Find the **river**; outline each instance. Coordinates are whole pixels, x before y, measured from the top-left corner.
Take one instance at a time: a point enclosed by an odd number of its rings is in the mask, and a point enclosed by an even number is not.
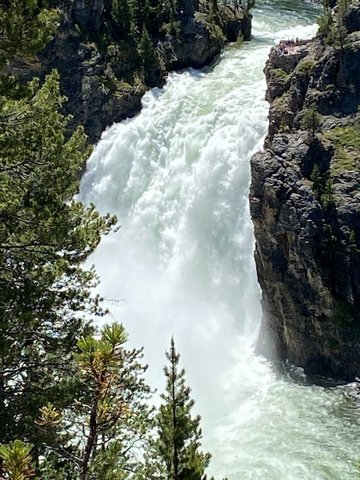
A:
[[[358,479],[358,436],[360,419],[355,405],[345,397],[343,389],[315,386],[295,367],[281,374],[266,360],[253,354],[261,317],[260,296],[253,257],[254,239],[248,204],[250,174],[249,161],[251,154],[261,147],[267,128],[267,105],[264,99],[266,85],[262,71],[270,48],[276,40],[286,37],[311,37],[316,29],[317,8],[298,0],[259,0],[254,12],[253,39],[240,46],[229,46],[214,65],[201,71],[191,70],[170,74],[164,89],[154,89],[144,96],[142,112],[135,118],[116,125],[106,131],[87,164],[87,174],[82,178],[80,198],[87,203],[93,202],[102,213],[111,212],[118,216],[121,229],[103,240],[92,258],[101,279],[100,292],[105,298],[114,319],[122,321],[129,331],[132,345],[145,346],[145,358],[150,365],[147,380],[161,391],[164,387],[162,368],[165,362],[164,353],[174,335],[202,421],[205,448],[213,454],[210,471],[217,479],[242,480],[323,480]]]

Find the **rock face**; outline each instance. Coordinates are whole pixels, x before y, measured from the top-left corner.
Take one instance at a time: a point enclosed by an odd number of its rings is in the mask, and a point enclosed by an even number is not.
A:
[[[190,18],[182,25],[181,41],[174,37],[161,42],[160,48],[163,49],[166,68],[168,70],[191,67],[200,68],[212,62],[216,56],[220,53],[226,42],[236,42],[240,36],[245,40],[249,40],[251,36],[251,16],[244,16],[243,12],[231,9],[228,7],[224,9],[224,17],[223,32],[212,32],[203,20],[201,14]]]
[[[61,26],[54,40],[34,59],[19,59],[12,64],[10,71],[25,81],[35,76],[42,77],[52,69],[57,69],[60,73],[62,91],[68,99],[66,111],[73,116],[72,126],[83,125],[91,143],[96,142],[105,128],[113,123],[135,115],[141,108],[141,98],[148,87],[139,78],[140,59],[136,41],[130,37],[125,40],[120,39],[111,19],[111,0],[63,0],[52,4],[60,7],[63,14]],[[198,0],[183,0],[183,8],[177,19],[177,34],[163,33],[153,40],[160,60],[157,80],[154,85],[162,86],[167,72],[174,69],[192,67],[198,68],[208,64],[218,55],[227,41],[235,41],[241,36],[248,41],[251,35],[251,15],[238,8],[223,7],[221,11],[221,27],[213,28],[208,22],[208,18]]]
[[[141,110],[141,98],[147,88],[141,84],[135,85],[129,84],[136,66],[137,57],[131,56],[131,50],[124,49],[114,44],[109,45],[104,52],[100,51],[97,45],[93,42],[84,42],[80,35],[60,35],[39,55],[42,65],[46,72],[54,68],[59,71],[62,90],[68,99],[66,106],[67,112],[73,116],[72,126],[83,125],[91,143],[95,143],[100,137],[104,129],[111,124],[133,116]],[[125,79],[129,79],[128,83]]]
[[[104,10],[104,0],[75,0],[71,7],[71,16],[74,23],[79,25],[80,28],[88,30],[93,30],[97,31],[100,27]]]
[[[300,45],[288,45],[288,54],[273,48],[265,70],[268,85],[267,98],[270,103],[269,128],[264,151],[255,154],[251,160],[252,178],[250,196],[251,213],[255,229],[256,245],[255,256],[259,281],[262,289],[264,317],[258,350],[269,356],[289,361],[305,368],[307,372],[352,380],[360,371],[360,135],[360,119],[358,111],[360,100],[360,6],[355,2],[345,17],[348,30],[343,46],[328,46],[321,37]]]

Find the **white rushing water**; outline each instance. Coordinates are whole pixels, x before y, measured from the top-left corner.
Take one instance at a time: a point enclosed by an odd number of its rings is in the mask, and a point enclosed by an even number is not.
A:
[[[171,74],[163,90],[155,89],[144,96],[142,114],[107,130],[88,163],[88,171],[81,183],[81,197],[86,203],[93,202],[102,213],[117,213],[122,229],[104,240],[92,258],[101,279],[100,293],[108,299],[114,317],[126,325],[133,345],[145,345],[145,359],[150,365],[148,381],[162,391],[164,384],[162,370],[165,360],[164,354],[173,333],[195,398],[197,411],[201,413],[204,436],[204,447],[213,453],[211,472],[219,478],[227,477],[231,480],[317,480],[358,478],[356,438],[359,421],[355,409],[345,398],[341,389],[308,386],[276,373],[268,362],[253,353],[261,316],[260,297],[253,258],[254,240],[248,205],[248,191],[250,178],[249,157],[261,146],[267,127],[267,105],[264,100],[265,82],[262,71],[271,45],[279,38],[312,36],[316,11],[300,1],[261,3],[254,12],[253,40],[239,47],[228,47],[215,67],[200,72],[192,70]]]

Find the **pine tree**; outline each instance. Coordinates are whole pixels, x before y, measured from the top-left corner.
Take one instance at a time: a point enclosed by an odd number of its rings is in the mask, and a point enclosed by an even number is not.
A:
[[[210,16],[211,21],[215,23],[216,24],[220,24],[221,19],[217,0],[210,0],[209,10]]]
[[[334,15],[330,6],[329,0],[323,0],[324,11],[319,20],[319,32],[320,34],[328,44],[339,46],[342,55],[347,34],[347,29],[345,19],[347,8],[348,10],[349,0],[339,0],[337,3],[337,11]],[[340,61],[342,63],[343,59],[341,54]]]
[[[145,82],[147,86],[152,87],[157,85],[161,77],[161,73],[158,56],[157,55],[154,46],[147,29],[146,26],[143,27],[141,39],[138,45],[138,48],[141,60],[143,77]]]
[[[54,9],[43,8],[47,2],[39,0],[7,0],[0,3],[0,67],[17,55],[24,55],[33,54],[45,45],[51,38],[56,29],[59,13]]]
[[[347,0],[339,0],[338,3],[337,20],[335,30],[335,42],[340,46],[341,52],[343,52],[345,40],[347,33],[347,29],[345,23],[345,15],[348,7],[349,1]]]
[[[305,112],[304,116],[302,120],[302,128],[311,132],[312,137],[314,138],[316,133],[320,131],[321,129],[321,123],[319,115],[315,107],[309,107]]]
[[[175,23],[177,16],[177,4],[176,0],[167,0],[166,5],[166,9],[169,17],[169,21],[171,25],[172,31],[173,34],[176,31],[175,28]]]
[[[151,391],[142,378],[147,366],[142,364],[142,349],[127,350],[125,346],[128,336],[122,324],[116,323],[102,327],[100,339],[92,335],[81,338],[78,342],[78,352],[74,357],[77,367],[77,374],[82,387],[76,402],[61,412],[51,405],[40,408],[40,415],[36,422],[41,430],[52,430],[61,449],[57,449],[56,463],[64,461],[75,466],[71,479],[122,480],[127,477],[126,471],[131,469],[134,473],[141,464],[133,456],[133,451],[143,447],[147,434],[150,429],[151,411],[146,401]],[[44,456],[49,456],[51,449],[44,451]]]
[[[318,20],[319,28],[319,35],[325,39],[326,41],[331,34],[331,33],[333,26],[333,20],[332,11],[330,5],[329,0],[324,0],[322,1],[323,7],[323,12],[321,16],[320,16]]]
[[[322,175],[317,164],[315,164],[311,173],[310,179],[313,183],[312,187],[318,198],[320,198],[321,193],[323,189],[324,180]]]
[[[152,36],[158,36],[162,26],[166,22],[166,18],[164,10],[166,10],[166,4],[158,0],[149,0],[149,20],[147,28],[149,32]]]
[[[132,18],[132,24],[133,34],[136,35],[142,34],[144,25],[147,29],[150,25],[150,8],[148,0],[132,0],[132,6],[131,10]]]
[[[0,465],[0,478],[6,478],[10,480],[28,480],[33,477],[35,472],[32,463],[32,459],[30,453],[33,445],[26,444],[19,440],[16,440],[5,445],[0,445],[0,458],[2,461],[2,465]]]
[[[174,341],[172,337],[169,352],[165,353],[170,364],[164,368],[166,379],[166,391],[161,397],[164,402],[160,407],[156,420],[157,424],[157,439],[155,445],[155,456],[159,471],[163,471],[166,480],[203,480],[204,472],[210,461],[210,454],[199,451],[202,433],[200,427],[200,416],[192,417],[191,412],[194,402],[190,397],[190,388],[185,385],[185,369],[179,369],[180,356],[176,351]]]
[[[73,199],[79,188],[79,174],[89,154],[83,130],[79,127],[72,136],[66,131],[69,119],[60,113],[64,100],[59,91],[59,76],[54,72],[47,76],[42,86],[37,79],[20,88],[18,84],[4,75],[0,80],[0,148],[1,154],[0,179],[0,443],[7,443],[17,439],[32,443],[35,465],[41,452],[41,445],[52,439],[45,434],[40,435],[34,423],[39,406],[52,401],[63,407],[70,404],[77,395],[79,385],[74,378],[74,370],[70,359],[78,338],[92,331],[88,315],[104,315],[98,296],[92,296],[92,288],[96,283],[95,272],[82,269],[82,264],[95,249],[102,235],[110,231],[116,219],[108,217],[102,218],[92,206],[88,208]],[[8,62],[16,55],[26,55],[41,47],[50,38],[56,27],[57,13],[41,7],[47,2],[10,0],[0,5],[1,64]]]
[[[128,36],[131,30],[131,17],[130,8],[127,0],[112,0],[112,4],[111,15],[114,22],[117,28],[117,31],[120,37],[125,38]]]
[[[331,178],[328,178],[325,182],[324,188],[324,192],[322,194],[320,198],[320,201],[324,209],[326,210],[330,208],[334,205],[333,183]]]
[[[28,97],[12,100],[1,97],[0,120],[0,149],[3,155],[0,170],[0,348],[0,404],[1,442],[26,438],[37,448],[42,441],[35,430],[33,421],[40,404],[55,400],[64,406],[71,401],[77,388],[74,382],[72,366],[69,359],[79,337],[91,331],[87,314],[100,315],[104,314],[98,297],[92,295],[91,290],[96,282],[95,272],[82,269],[82,264],[99,243],[102,234],[107,233],[115,221],[114,217],[101,218],[92,205],[89,209],[71,198],[78,192],[78,174],[89,153],[82,128],[67,139],[65,132],[68,119],[58,112],[63,101],[59,93],[58,75],[52,72],[41,87],[34,80],[28,88],[34,93]]]

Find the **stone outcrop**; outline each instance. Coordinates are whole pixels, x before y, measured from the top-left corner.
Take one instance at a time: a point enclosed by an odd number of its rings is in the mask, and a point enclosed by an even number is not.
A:
[[[62,9],[62,21],[58,33],[52,42],[34,59],[17,59],[11,66],[10,71],[25,81],[35,76],[42,77],[53,68],[60,71],[62,91],[68,99],[66,110],[73,117],[72,126],[82,124],[92,143],[96,142],[105,128],[113,123],[135,115],[141,108],[141,98],[148,87],[139,79],[139,67],[141,63],[136,42],[131,36],[126,41],[119,39],[111,19],[111,0],[64,0],[60,2],[51,2]],[[183,0],[183,9],[177,20],[177,34],[164,33],[153,39],[160,60],[157,80],[154,85],[162,86],[168,70],[191,67],[199,68],[211,63],[221,51],[227,41],[234,41],[241,37],[247,40],[251,35],[251,15],[238,8],[222,7],[221,12],[221,28],[210,24],[202,6],[197,0]]]
[[[236,42],[240,37],[245,40],[249,40],[251,36],[251,15],[245,15],[242,10],[236,10],[229,7],[222,8],[223,30],[210,28],[204,20],[204,16],[201,12],[197,12],[194,17],[189,18],[182,26],[180,41],[174,37],[165,40],[160,43],[160,48],[165,53],[164,58],[166,69],[171,70],[185,68],[189,67],[200,68],[211,63],[224,47],[226,42]]]
[[[329,46],[320,36],[301,45],[287,44],[285,49],[273,48],[265,69],[268,85],[267,98],[270,103],[269,118],[269,130],[263,151],[254,155],[251,161],[252,178],[250,196],[251,215],[254,223],[256,242],[255,254],[258,277],[262,290],[264,315],[258,350],[267,355],[304,367],[307,372],[352,380],[360,371],[360,119],[358,111],[360,100],[360,4],[353,3],[345,18],[348,31],[343,46]]]

